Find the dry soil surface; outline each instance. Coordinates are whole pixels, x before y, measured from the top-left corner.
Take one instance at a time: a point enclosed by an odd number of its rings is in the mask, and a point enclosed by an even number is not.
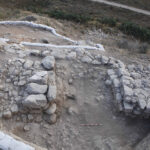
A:
[[[148,120],[144,120],[136,118],[129,118],[124,115],[119,113],[116,109],[113,103],[113,96],[111,90],[104,83],[106,71],[106,67],[101,67],[93,65],[89,65],[82,63],[77,60],[72,61],[70,60],[56,60],[56,69],[58,92],[58,103],[59,105],[58,112],[60,116],[56,124],[50,125],[43,121],[38,122],[31,122],[29,123],[21,118],[16,120],[17,116],[16,116],[9,120],[1,120],[2,124],[1,128],[10,131],[26,140],[41,146],[45,147],[50,150],[102,150],[102,146],[106,150],[133,150],[135,145],[146,136],[150,129]],[[36,30],[26,27],[20,27],[0,26],[0,36],[11,39],[13,41],[19,42],[22,41],[41,42],[41,40],[46,38],[51,43],[60,45],[69,44],[67,41],[60,39],[45,31],[40,31]],[[93,42],[100,42],[106,39],[109,43],[109,38],[104,39],[99,37],[94,33],[97,31],[90,31],[94,34],[87,34],[80,36],[83,42],[87,43],[87,40],[94,39]],[[125,54],[119,53],[119,50],[113,48],[113,53],[112,55],[122,59],[125,61],[130,62],[132,59]],[[0,61],[5,62],[9,57],[13,57],[13,54],[7,57],[1,54]],[[106,50],[106,54],[111,55],[110,50],[110,46],[104,45]],[[24,131],[23,129],[25,125],[29,125],[29,131]],[[4,67],[2,63],[1,62],[1,67]],[[140,57],[137,59],[140,60]],[[136,59],[133,61],[137,61]],[[148,58],[146,61],[148,62]]]

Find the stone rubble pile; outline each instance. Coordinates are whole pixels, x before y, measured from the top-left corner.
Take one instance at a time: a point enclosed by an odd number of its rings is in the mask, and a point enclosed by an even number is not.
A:
[[[95,65],[104,65],[108,68],[109,68],[107,72],[108,78],[105,82],[107,86],[111,86],[113,94],[114,94],[115,103],[119,111],[123,112],[127,115],[134,116],[140,116],[146,118],[150,116],[150,69],[150,65],[146,66],[133,64],[126,66],[123,62],[112,57],[108,57],[103,55],[92,55],[88,52],[84,51],[81,56],[77,55],[78,59],[79,57],[81,61],[82,62]]]
[[[5,68],[6,69],[1,72],[2,79],[1,81],[0,96],[4,98],[1,101],[1,102],[5,101],[6,107],[4,105],[1,110],[2,114],[2,117],[7,118],[11,118],[13,114],[22,113],[37,113],[48,112],[48,114],[54,114],[56,110],[51,112],[50,110],[55,106],[56,108],[56,105],[54,101],[56,99],[57,91],[55,75],[55,58],[52,56],[48,56],[41,61],[42,62],[38,61],[33,62],[33,61],[29,59],[13,58],[15,59],[8,60],[8,62],[5,67]]]
[[[117,106],[118,106],[119,110],[124,112],[128,115],[136,116],[139,115],[143,117],[149,117],[150,115],[150,92],[149,94],[150,86],[150,72],[147,67],[131,65],[125,66],[122,62],[122,64],[119,68],[113,69],[109,69],[107,72],[109,78],[106,82],[107,85],[111,85],[113,91]]]
[[[35,50],[35,49],[30,50],[21,45],[15,44],[5,44],[4,49],[6,52],[18,54],[18,58],[14,60],[8,61],[8,64],[6,66],[5,74],[7,74],[7,78],[2,76],[2,82],[6,81],[6,83],[1,84],[0,89],[2,88],[5,92],[0,92],[0,97],[4,98],[0,101],[2,102],[9,99],[7,106],[12,106],[8,109],[5,105],[1,110],[5,118],[11,118],[11,114],[16,114],[19,110],[20,107],[22,107],[22,111],[26,110],[30,112],[49,112],[56,105],[52,105],[54,100],[56,99],[57,91],[56,83],[55,78],[55,59],[77,60],[79,62],[100,66],[102,65],[108,67],[108,78],[106,81],[106,85],[111,86],[114,96],[115,102],[119,110],[124,112],[128,115],[138,115],[146,117],[149,117],[150,111],[150,96],[149,92],[150,86],[150,67],[145,67],[141,65],[136,65],[132,64],[127,66],[122,62],[112,57],[108,57],[102,54],[92,53],[83,48],[60,49],[56,48],[52,49]],[[32,59],[25,59],[30,56],[35,56],[38,58],[44,58],[40,61],[35,61],[34,63]],[[53,115],[54,121],[57,115]],[[49,109],[49,104],[51,104],[50,107]]]

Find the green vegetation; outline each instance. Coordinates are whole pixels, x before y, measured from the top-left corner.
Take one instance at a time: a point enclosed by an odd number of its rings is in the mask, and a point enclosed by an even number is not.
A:
[[[58,19],[66,20],[71,21],[82,24],[88,27],[92,27],[103,28],[109,31],[109,27],[112,27],[116,29],[120,29],[123,32],[129,35],[131,35],[143,41],[149,41],[150,43],[150,17],[140,14],[119,8],[117,8],[94,2],[92,2],[89,0],[4,0],[6,1],[0,0],[0,6],[1,6],[12,9],[14,8],[26,10],[31,11],[35,13],[42,14]],[[2,18],[3,17],[3,13],[1,14],[0,12],[0,17]]]
[[[143,43],[145,44],[140,45],[139,50],[140,53],[144,54],[148,53],[149,49],[149,45],[147,43]]]
[[[105,17],[101,19],[100,18],[100,22],[103,24],[109,25],[111,27],[115,27],[117,23],[117,20],[113,18],[109,18]]]
[[[63,11],[57,10],[53,10],[55,11],[48,12],[48,15],[51,17],[53,17],[57,19],[60,19],[72,21],[79,23],[86,23],[90,20],[92,19],[90,17],[79,14],[80,15],[76,14],[68,13]]]
[[[136,24],[129,22],[124,22],[126,23],[122,23],[119,27],[119,29],[125,33],[126,34],[131,35],[143,41],[150,41],[150,29],[142,27]]]

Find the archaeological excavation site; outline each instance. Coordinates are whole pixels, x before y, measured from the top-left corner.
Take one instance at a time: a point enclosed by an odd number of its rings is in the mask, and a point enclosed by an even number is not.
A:
[[[49,26],[42,23],[36,15],[21,18],[17,21],[0,21],[0,150],[150,150],[150,59],[149,54],[132,54],[122,48],[114,46],[114,42],[123,36],[115,36],[109,35],[100,30],[93,29],[80,34],[75,28],[67,27],[72,25],[64,24],[55,20],[51,19]],[[28,21],[33,19],[33,22]]]

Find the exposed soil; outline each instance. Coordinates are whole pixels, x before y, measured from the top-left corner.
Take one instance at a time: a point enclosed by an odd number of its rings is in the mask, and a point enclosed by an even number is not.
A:
[[[50,125],[43,121],[38,123],[32,122],[29,123],[21,118],[17,119],[16,115],[10,120],[1,120],[3,129],[10,131],[26,140],[49,149],[50,150],[101,150],[101,146],[108,150],[133,150],[135,145],[145,137],[150,130],[149,124],[149,120],[144,120],[136,118],[129,118],[124,115],[119,113],[116,109],[113,102],[113,96],[110,89],[104,83],[106,71],[106,67],[83,64],[77,60],[73,61],[63,60],[56,60],[56,72],[58,92],[58,96],[57,100],[59,107],[57,111],[60,116],[56,124]],[[51,44],[71,44],[54,36],[44,31],[40,31],[25,27],[20,27],[0,26],[0,36],[19,42],[22,41],[41,42],[41,39],[46,38]],[[120,59],[126,63],[135,62],[142,63],[146,62],[149,63],[149,59],[142,60],[139,55],[128,55],[129,51],[124,51],[108,44],[105,46],[106,54]],[[82,43],[88,43],[89,41],[97,43],[106,42],[108,43],[117,40],[112,38],[112,36],[107,35],[105,39],[104,36],[99,37],[100,34],[96,35],[94,30],[85,34],[79,34]],[[25,125],[29,125],[30,130],[25,132],[23,129]],[[4,62],[8,59],[2,55],[0,61]],[[78,34],[74,29],[72,34],[76,34],[76,38]],[[70,84],[68,82],[69,78],[73,80]],[[0,67],[4,67],[2,63]],[[97,51],[96,54],[101,53]],[[65,96],[70,95],[72,96]]]

